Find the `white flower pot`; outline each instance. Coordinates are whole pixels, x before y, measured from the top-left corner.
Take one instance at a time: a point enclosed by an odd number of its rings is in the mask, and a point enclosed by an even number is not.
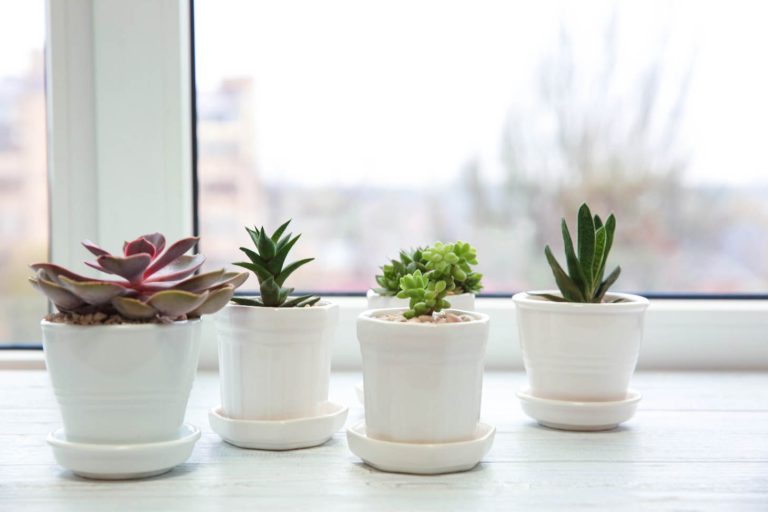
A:
[[[67,441],[98,444],[133,444],[168,441],[177,438],[184,419],[187,402],[197,368],[200,345],[200,320],[193,320],[164,325],[154,324],[95,326],[78,326],[45,321],[41,323],[46,364],[61,411]]]
[[[644,315],[649,303],[644,297],[618,293],[608,293],[606,299],[623,298],[628,302],[593,304],[553,302],[524,292],[514,296],[520,341],[531,394],[540,398],[573,401],[615,401],[625,399],[630,379],[636,366],[643,333]],[[546,291],[555,294],[559,292]]]
[[[395,296],[380,295],[372,289],[369,289],[366,294],[368,309],[408,308],[409,304],[409,299],[400,299]],[[451,308],[464,311],[474,311],[475,307],[475,295],[470,293],[462,293],[464,294],[450,295],[445,298],[451,303]]]
[[[443,324],[404,323],[381,320],[376,317],[403,309],[365,311],[358,317],[357,334],[361,348],[363,363],[366,431],[369,437],[380,440],[409,443],[438,443],[460,441],[472,439],[479,420],[482,388],[484,358],[489,326],[489,316],[478,313],[468,313],[475,319],[470,322]]]
[[[285,420],[319,415],[322,404],[327,401],[331,359],[331,345],[337,323],[339,310],[337,305],[320,301],[316,306],[300,308],[277,308],[228,305],[215,316],[219,341],[219,364],[222,414],[228,418],[247,420]]]

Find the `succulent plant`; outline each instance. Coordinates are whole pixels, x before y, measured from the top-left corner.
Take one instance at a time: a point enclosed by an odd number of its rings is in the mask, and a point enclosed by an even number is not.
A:
[[[30,266],[37,273],[30,281],[34,287],[46,295],[61,313],[78,314],[102,313],[119,315],[126,319],[136,321],[174,321],[214,313],[228,303],[237,287],[247,280],[247,273],[226,272],[222,269],[193,276],[206,259],[201,254],[185,255],[198,241],[197,237],[183,238],[165,249],[165,237],[159,233],[152,233],[124,243],[122,256],[115,256],[87,239],[82,245],[97,258],[85,264],[103,273],[114,275],[119,279],[106,280],[83,276],[51,263],[37,263]]]
[[[473,271],[471,266],[477,265],[476,249],[466,242],[458,241],[454,243],[445,244],[438,242],[421,252],[425,267],[432,275],[431,279],[438,281],[443,280],[446,284],[448,292],[455,294],[464,293],[478,293],[482,288],[481,280],[483,275]]]
[[[418,248],[410,251],[401,250],[399,254],[399,259],[392,259],[389,264],[381,266],[382,274],[374,276],[379,287],[374,290],[377,293],[384,296],[395,296],[400,290],[400,282],[401,278],[418,270],[426,272],[422,257],[422,248]]]
[[[609,274],[607,278],[603,279],[608,256],[613,242],[616,220],[613,214],[609,215],[604,224],[598,215],[593,216],[587,204],[582,204],[579,210],[577,224],[578,236],[577,245],[578,255],[574,248],[573,243],[565,218],[561,223],[568,273],[564,271],[554,256],[549,246],[545,247],[545,255],[554,275],[558,287],[562,293],[562,297],[550,294],[535,294],[553,301],[563,302],[602,303],[606,293],[619,277],[621,270],[618,266]],[[611,302],[622,302],[621,298]]]
[[[429,315],[450,307],[450,303],[445,298],[448,292],[446,281],[430,277],[431,273],[423,274],[420,270],[416,270],[411,274],[407,274],[400,279],[400,290],[396,297],[403,299],[409,299],[409,309],[404,312],[403,316],[408,319],[418,316]]]
[[[249,257],[250,262],[238,262],[233,264],[252,271],[256,275],[260,286],[260,297],[256,298],[237,297],[232,300],[236,303],[241,305],[265,307],[300,307],[311,306],[319,301],[320,297],[309,295],[288,298],[295,289],[282,286],[288,278],[295,270],[315,259],[311,258],[303,259],[284,265],[288,254],[301,235],[282,235],[292,220],[283,223],[270,237],[266,233],[264,227],[252,229],[245,227],[255,246],[256,251],[243,247],[239,248]]]

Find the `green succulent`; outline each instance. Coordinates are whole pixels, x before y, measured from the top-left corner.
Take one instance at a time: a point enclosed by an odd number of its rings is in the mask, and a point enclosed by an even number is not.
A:
[[[418,248],[410,251],[401,250],[399,254],[399,259],[392,259],[389,264],[381,266],[382,274],[374,276],[379,287],[374,290],[377,293],[384,296],[395,296],[400,290],[400,282],[401,278],[408,274],[411,274],[417,270],[426,271],[422,258],[422,249]]]
[[[243,247],[239,249],[249,257],[250,262],[238,262],[233,264],[249,270],[255,274],[259,282],[260,288],[260,297],[254,298],[236,297],[231,300],[240,305],[266,307],[298,307],[311,306],[319,301],[320,297],[309,295],[288,298],[295,288],[283,287],[286,280],[297,269],[315,259],[311,258],[303,259],[284,265],[288,254],[301,235],[299,234],[292,238],[292,234],[282,235],[291,221],[289,220],[283,224],[269,237],[266,233],[264,227],[258,229],[245,227],[255,246],[256,251]]]
[[[445,281],[448,291],[455,294],[464,293],[478,293],[482,288],[481,280],[483,275],[473,271],[471,266],[477,265],[476,249],[466,242],[458,241],[454,243],[445,244],[438,242],[421,252],[425,267],[431,275],[430,279],[437,281]]]
[[[616,224],[616,220],[613,214],[609,215],[604,224],[598,215],[593,216],[587,204],[582,204],[578,212],[577,228],[578,232],[577,248],[578,254],[574,249],[573,243],[565,218],[561,223],[568,273],[564,271],[554,256],[549,246],[545,247],[545,255],[554,275],[558,287],[563,297],[550,294],[535,294],[557,302],[602,303],[606,293],[619,277],[621,270],[618,266],[603,280],[606,263],[613,241]],[[611,302],[622,302],[621,298]]]
[[[408,274],[402,277],[399,284],[400,290],[396,297],[403,299],[409,299],[409,309],[403,313],[403,316],[408,319],[423,315],[431,315],[434,313],[450,307],[450,303],[445,298],[448,292],[446,281],[433,279],[429,273],[423,275],[420,270],[416,270],[412,274]]]

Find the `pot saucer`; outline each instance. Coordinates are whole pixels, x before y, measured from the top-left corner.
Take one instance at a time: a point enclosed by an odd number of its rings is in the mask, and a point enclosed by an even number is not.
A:
[[[224,440],[229,443],[242,448],[280,451],[311,447],[321,445],[330,439],[344,424],[347,418],[348,408],[342,405],[330,402],[325,402],[320,406],[319,414],[315,416],[284,420],[248,420],[234,419],[224,416],[220,406],[209,411],[209,420],[211,428]]]
[[[377,469],[388,472],[430,475],[466,471],[476,466],[490,449],[493,443],[496,427],[483,423],[478,423],[473,439],[459,442],[426,444],[393,442],[374,439],[367,436],[365,422],[361,421],[347,429],[347,439],[350,450],[367,464]]]
[[[133,444],[99,444],[68,441],[62,428],[48,434],[47,443],[52,446],[55,458],[58,464],[73,471],[77,475],[86,478],[108,480],[119,480],[145,478],[165,473],[188,459],[196,442],[201,434],[198,428],[190,424],[185,424],[180,428],[177,438],[167,441]]]
[[[568,401],[540,398],[531,394],[529,390],[525,389],[517,393],[519,399],[524,412],[543,426],[561,430],[582,431],[598,431],[609,430],[630,419],[634,414],[638,404],[642,397],[640,393],[634,390],[628,390],[625,400],[598,402],[590,402]]]

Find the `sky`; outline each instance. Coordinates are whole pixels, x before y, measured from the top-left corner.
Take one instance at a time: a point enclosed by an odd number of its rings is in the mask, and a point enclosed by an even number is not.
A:
[[[266,179],[309,184],[375,185],[400,184],[419,186],[454,178],[466,162],[477,157],[488,180],[500,178],[499,144],[505,120],[512,114],[532,137],[548,130],[534,107],[538,101],[538,73],[542,59],[554,50],[562,23],[573,39],[579,70],[597,69],[603,27],[615,12],[618,17],[619,82],[631,89],[639,71],[656,57],[662,59],[668,83],[677,85],[684,70],[693,69],[679,147],[690,156],[686,182],[743,185],[768,184],[768,152],[763,151],[768,113],[768,65],[764,53],[768,45],[768,3],[743,0],[690,1],[556,1],[524,2],[483,0],[447,2],[428,1],[282,0],[196,0],[198,81],[201,91],[211,91],[226,77],[252,76],[256,85],[256,146],[261,170]],[[0,77],[23,74],[33,48],[41,48],[44,37],[44,1],[0,0]]]

